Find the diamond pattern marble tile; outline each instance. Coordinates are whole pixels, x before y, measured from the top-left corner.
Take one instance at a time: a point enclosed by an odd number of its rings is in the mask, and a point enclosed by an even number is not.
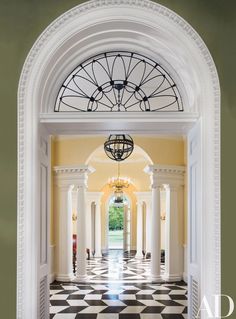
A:
[[[87,283],[77,283],[55,282],[50,285],[50,319],[153,319],[182,319],[187,318],[187,286],[185,282],[167,283],[168,282],[158,283],[150,282],[148,278],[150,271],[150,260],[137,260],[131,255],[117,255],[100,258],[94,258],[88,261],[87,269],[89,276]],[[162,264],[162,272],[165,268]]]

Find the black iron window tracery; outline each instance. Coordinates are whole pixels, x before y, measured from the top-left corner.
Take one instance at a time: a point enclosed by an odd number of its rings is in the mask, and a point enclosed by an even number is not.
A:
[[[75,111],[88,112],[92,111],[101,112],[111,111],[115,112],[124,111],[122,112],[159,111],[172,112],[183,111],[183,107],[181,97],[178,89],[175,83],[169,74],[159,64],[144,56],[133,52],[116,51],[99,54],[87,60],[79,65],[68,77],[64,82],[61,87],[58,94],[54,110],[56,112],[66,112]]]

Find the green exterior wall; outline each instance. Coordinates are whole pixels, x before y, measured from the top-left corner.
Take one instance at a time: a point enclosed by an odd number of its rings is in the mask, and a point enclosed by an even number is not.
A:
[[[0,265],[0,283],[1,287],[0,306],[1,318],[11,319],[16,317],[16,232],[17,216],[16,212],[17,160],[17,89],[20,73],[27,54],[39,34],[60,14],[82,2],[73,0],[0,0],[0,76],[1,80],[0,91],[0,140],[1,144],[0,155]],[[235,168],[236,158],[236,104],[235,83],[236,65],[235,61],[236,53],[236,0],[159,0],[158,2],[175,11],[190,23],[205,41],[215,61],[219,73],[222,93],[222,218],[222,293],[231,295],[236,302],[236,293],[234,272],[236,268],[235,251],[233,244],[235,240],[235,227],[236,221],[235,206],[236,172]],[[230,318],[236,318],[233,314]]]

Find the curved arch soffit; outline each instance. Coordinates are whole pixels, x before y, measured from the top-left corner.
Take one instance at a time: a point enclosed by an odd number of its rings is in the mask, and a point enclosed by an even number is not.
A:
[[[188,23],[172,11],[158,4],[147,0],[141,1],[128,0],[125,4],[121,1],[111,0],[107,2],[94,0],[82,4],[66,12],[52,23],[42,34],[34,44],[27,58],[22,71],[19,87],[19,109],[24,99],[37,99],[37,103],[33,103],[43,114],[53,113],[55,101],[61,85],[71,71],[88,57],[103,52],[109,41],[109,48],[113,50],[120,49],[124,50],[128,49],[145,55],[160,63],[169,72],[180,91],[186,113],[195,113],[200,110],[201,101],[205,103],[203,93],[208,80],[210,84],[209,89],[214,93],[219,93],[219,86],[217,72],[212,58],[202,39]],[[34,82],[31,77],[35,77]]]
[[[115,163],[115,161],[113,161],[107,157],[106,153],[105,155],[104,146],[102,145],[100,145],[90,154],[85,163],[86,165],[90,165],[88,164],[95,159],[97,154],[101,154],[101,152],[104,152],[104,156],[106,156],[108,162],[111,163]],[[139,156],[144,158],[148,163],[148,164],[152,165],[153,163],[152,159],[151,158],[144,149],[139,146],[135,143],[134,148],[133,154],[138,153]],[[131,155],[131,159],[130,157],[123,162],[126,163],[132,161],[132,153]]]
[[[36,157],[33,152],[26,152],[27,147],[36,149],[39,115],[43,118],[43,113],[51,115],[58,91],[65,78],[79,63],[88,57],[105,51],[108,45],[111,50],[132,50],[148,56],[160,62],[166,70],[170,72],[182,95],[185,113],[195,114],[200,113],[203,120],[203,134],[209,151],[205,155],[205,177],[209,185],[208,190],[212,190],[209,202],[211,206],[210,221],[215,227],[211,232],[212,240],[217,239],[214,243],[214,262],[212,273],[216,274],[213,288],[215,293],[220,293],[220,202],[220,88],[218,76],[214,62],[205,44],[199,35],[185,20],[169,9],[156,3],[146,0],[107,0],[91,0],[71,9],[52,22],[36,41],[29,53],[23,66],[18,89],[18,195],[18,223],[17,290],[17,312],[18,318],[25,318],[25,312],[30,311],[25,304],[25,298],[33,292],[27,287],[23,271],[25,264],[31,263],[25,250],[30,239],[25,229],[25,221],[27,216],[31,216],[31,211],[34,189],[25,186],[27,179],[32,173],[33,161]],[[219,180],[213,186],[210,182]]]

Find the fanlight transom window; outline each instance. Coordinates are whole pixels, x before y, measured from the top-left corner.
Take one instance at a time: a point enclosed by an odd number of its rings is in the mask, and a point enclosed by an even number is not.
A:
[[[115,51],[117,52],[110,52],[102,53],[88,59],[82,63],[69,75],[60,88],[57,98],[54,111],[59,112],[79,111],[84,112],[94,111],[99,112],[105,112],[109,111],[118,112],[162,111],[169,112],[183,111],[183,107],[181,97],[178,89],[175,83],[171,77],[163,67],[149,58],[133,52]]]

